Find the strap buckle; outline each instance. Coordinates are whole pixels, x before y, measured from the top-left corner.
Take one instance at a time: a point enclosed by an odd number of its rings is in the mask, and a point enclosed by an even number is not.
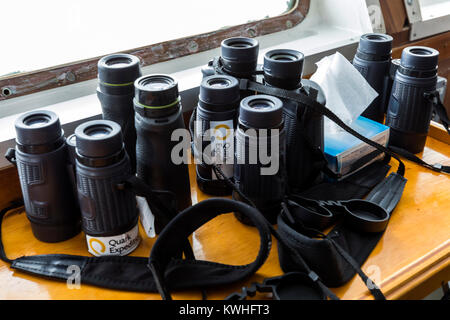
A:
[[[240,78],[239,85],[240,90],[247,90],[249,81],[248,79],[242,78],[241,80]]]

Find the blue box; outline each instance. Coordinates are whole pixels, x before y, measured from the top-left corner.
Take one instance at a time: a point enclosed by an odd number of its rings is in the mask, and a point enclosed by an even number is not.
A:
[[[350,173],[357,171],[375,161],[383,158],[384,154],[350,134],[344,131],[340,131],[335,133],[329,133],[325,132],[324,138],[324,150],[326,159],[327,159],[329,168],[341,179]],[[389,127],[361,116],[351,125],[353,129],[365,137],[370,139],[386,147],[389,139]]]

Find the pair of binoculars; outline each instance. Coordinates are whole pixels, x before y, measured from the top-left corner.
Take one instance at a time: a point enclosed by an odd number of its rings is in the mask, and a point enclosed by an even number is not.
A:
[[[361,36],[357,52],[353,61],[354,66],[358,69],[372,87],[380,94],[365,111],[362,115],[376,121],[383,123],[386,112],[386,125],[390,127],[390,135],[389,144],[405,149],[413,153],[420,153],[424,148],[434,105],[426,95],[435,91],[437,82],[437,69],[439,52],[432,48],[417,46],[408,47],[404,49],[400,60],[391,60],[392,36],[374,33]]]
[[[97,93],[102,106],[104,120],[86,122],[76,128],[75,133],[66,140],[56,113],[46,111],[33,111],[22,116],[16,121],[17,147],[8,151],[8,158],[17,165],[27,214],[37,239],[47,242],[56,242],[68,239],[80,232],[81,225],[86,234],[89,251],[97,255],[114,254],[123,255],[132,251],[139,243],[137,222],[138,218],[135,195],[130,189],[123,187],[125,181],[136,174],[152,190],[168,191],[162,200],[176,213],[191,205],[189,177],[187,163],[175,164],[171,158],[173,149],[177,141],[173,141],[171,136],[174,130],[184,127],[182,111],[177,82],[169,76],[163,75],[141,76],[138,58],[125,54],[117,54],[102,58],[99,62],[99,82]],[[157,234],[163,227],[162,221],[154,221]]]

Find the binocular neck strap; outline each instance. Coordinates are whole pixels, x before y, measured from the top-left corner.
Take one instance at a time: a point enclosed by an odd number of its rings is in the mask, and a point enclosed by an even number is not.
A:
[[[245,79],[240,79],[240,89],[255,91],[266,94],[276,96],[280,98],[291,100],[303,104],[326,117],[335,123],[347,132],[364,142],[382,152],[395,158],[399,163],[397,173],[403,177],[405,172],[405,167],[398,155],[405,157],[405,158],[431,170],[442,173],[450,173],[450,166],[446,166],[439,164],[430,165],[408,151],[401,148],[391,146],[388,148],[377,143],[363,136],[347,125],[335,114],[323,105],[304,94],[278,88],[266,86],[256,82]],[[440,99],[438,92],[435,92],[426,94],[426,97],[432,101],[434,109],[438,115],[444,127],[450,135],[450,120]]]
[[[1,239],[1,224],[6,213],[11,210],[20,206],[20,202],[15,203],[0,211],[0,259],[11,264],[11,268],[43,277],[67,281],[73,277],[73,272],[68,273],[69,267],[77,267],[79,271],[79,278],[81,283],[102,287],[129,291],[146,292],[160,292],[164,298],[170,299],[169,290],[176,290],[202,288],[224,285],[243,280],[255,273],[267,259],[272,244],[270,231],[268,223],[256,209],[241,202],[227,199],[216,198],[203,201],[182,211],[166,226],[159,236],[153,247],[150,258],[125,256],[93,257],[60,254],[25,256],[12,260],[7,257]],[[256,260],[246,265],[235,266],[191,259],[185,253],[185,260],[182,256],[188,236],[201,226],[219,215],[234,211],[239,211],[253,222],[259,231],[260,239],[260,248]]]

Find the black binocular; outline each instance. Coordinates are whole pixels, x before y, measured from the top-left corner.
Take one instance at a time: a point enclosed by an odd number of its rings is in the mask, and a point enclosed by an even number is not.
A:
[[[115,122],[107,120],[96,120],[83,123],[75,129],[76,143],[76,169],[78,196],[82,217],[82,225],[86,236],[88,251],[95,255],[126,255],[135,249],[140,241],[138,230],[138,213],[136,205],[135,195],[130,189],[124,188],[123,184],[132,173],[132,169],[129,157],[124,147],[123,138],[120,126]]]
[[[137,135],[136,146],[137,176],[149,185],[152,189],[169,191],[175,195],[175,199],[169,197],[164,201],[171,204],[177,213],[192,205],[191,199],[187,155],[181,154],[189,148],[182,146],[179,153],[174,151],[179,142],[171,137],[177,130],[186,131],[183,119],[181,101],[179,94],[177,81],[168,75],[150,75],[138,78],[135,82],[135,96],[134,100],[135,124]],[[155,220],[156,233],[163,227]]]
[[[73,168],[70,160],[65,138],[57,115],[50,111],[38,110],[26,113],[18,118],[15,123],[16,135],[16,148],[7,150],[6,158],[17,166],[27,217],[31,223],[32,232],[37,239],[46,242],[57,242],[67,240],[80,232],[80,213],[73,187]]]
[[[133,106],[134,90],[134,81],[141,76],[140,63],[138,58],[129,54],[113,54],[101,58],[98,63],[98,80],[97,95],[101,103],[103,119],[113,121],[119,124],[121,128],[124,140],[126,150],[129,155],[133,173],[136,171],[136,132],[134,122],[134,110]]]

